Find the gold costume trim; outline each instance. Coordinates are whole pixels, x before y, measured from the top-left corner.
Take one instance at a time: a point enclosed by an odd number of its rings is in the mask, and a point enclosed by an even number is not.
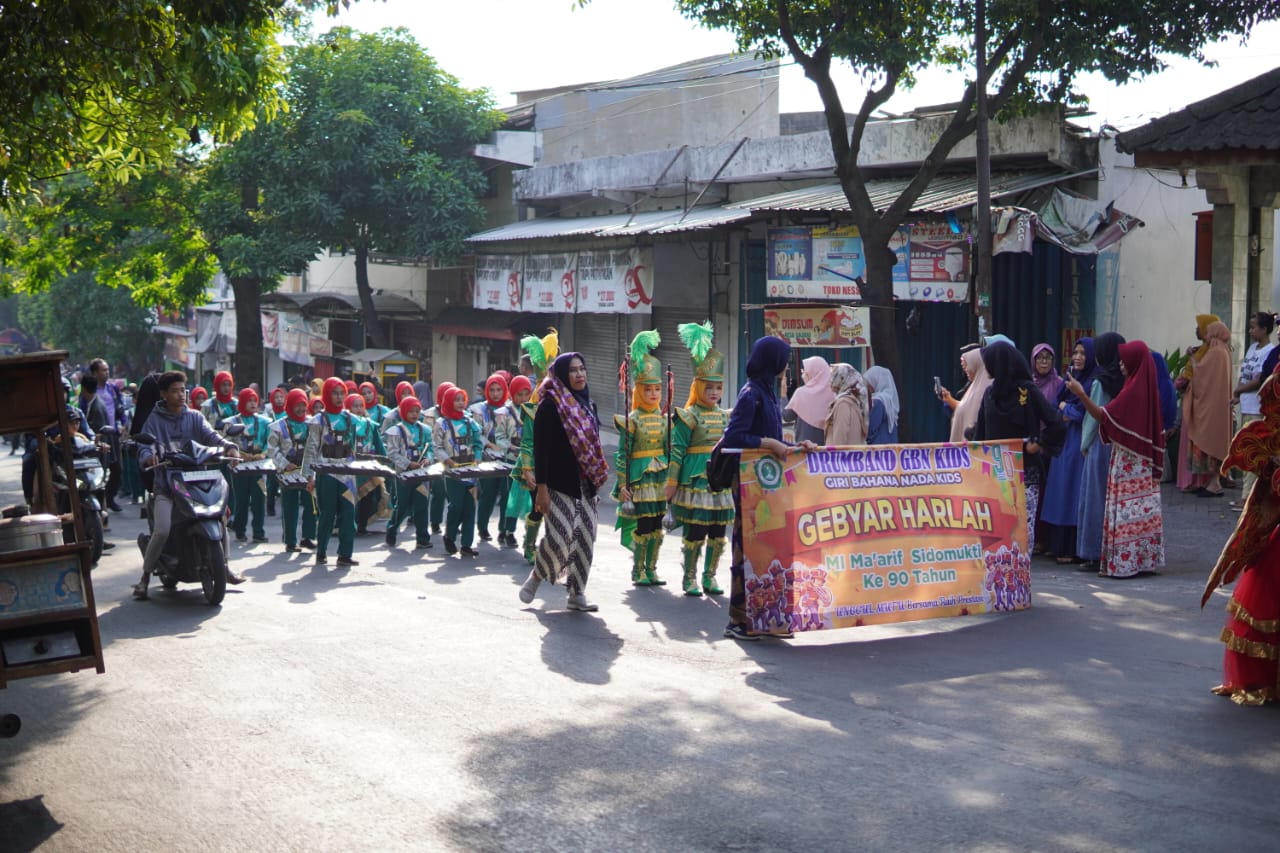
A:
[[[1275,660],[1280,659],[1280,649],[1275,644],[1249,640],[1235,634],[1228,628],[1223,628],[1219,638],[1231,651],[1256,659]]]
[[[1274,688],[1262,688],[1251,690],[1228,688],[1222,684],[1211,689],[1214,694],[1229,697],[1234,703],[1244,706],[1260,706],[1270,702],[1278,701],[1277,692]]]
[[[1280,619],[1266,620],[1260,620],[1255,618],[1237,601],[1233,598],[1228,602],[1227,611],[1231,616],[1261,632],[1268,633],[1275,633],[1280,632]]]

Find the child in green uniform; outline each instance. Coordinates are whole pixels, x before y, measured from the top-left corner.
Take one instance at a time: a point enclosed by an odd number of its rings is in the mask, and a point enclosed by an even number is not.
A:
[[[660,362],[649,353],[660,344],[659,333],[650,330],[639,333],[632,342],[630,367],[633,384],[632,409],[627,416],[614,415],[620,442],[615,457],[616,481],[613,496],[619,501],[618,525],[622,530],[622,542],[633,551],[632,584],[639,586],[666,585],[656,574],[657,557],[664,535],[661,522],[666,510],[665,486],[667,478],[668,421],[661,409],[662,373]]]
[[[706,473],[712,449],[723,434],[729,413],[718,406],[723,390],[724,356],[712,348],[714,332],[710,322],[699,324],[683,324],[677,327],[682,341],[691,352],[695,375],[686,407],[678,410],[673,432],[665,495],[670,504],[673,518],[683,529],[682,548],[683,586],[685,594],[691,596],[724,594],[716,581],[717,566],[726,546],[725,531],[734,514],[731,490],[710,491]],[[698,558],[705,539],[706,549],[700,587],[697,576]]]
[[[307,433],[307,394],[299,388],[288,391],[284,405],[285,417],[272,423],[268,447],[279,473],[298,472],[301,468]],[[281,495],[283,535],[286,552],[295,553],[302,548],[315,549],[316,523],[313,496],[304,488],[284,488]],[[300,514],[302,538],[299,544],[298,531]]]
[[[522,337],[520,344],[534,372],[531,384],[535,386],[532,395],[521,407],[521,436],[519,453],[510,475],[532,495],[536,488],[533,459],[534,437],[534,418],[539,400],[535,385],[548,375],[551,365],[559,354],[558,333],[555,328],[549,328],[549,333],[541,339],[531,335]],[[534,510],[529,512],[525,520],[523,544],[522,548],[524,559],[532,566],[535,562],[538,533],[542,522],[542,514]]]
[[[247,526],[251,520],[253,542],[266,542],[264,503],[266,487],[263,473],[240,473],[232,470],[232,482],[234,493],[232,527],[238,542],[246,542]],[[240,391],[238,402],[238,415],[223,422],[227,425],[242,424],[245,429],[236,439],[243,461],[257,461],[265,456],[269,439],[271,422],[268,418],[258,413],[259,397],[254,390],[247,388]]]

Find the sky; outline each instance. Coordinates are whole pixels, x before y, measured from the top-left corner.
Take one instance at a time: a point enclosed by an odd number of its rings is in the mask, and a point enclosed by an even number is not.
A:
[[[483,0],[469,3],[450,0],[358,0],[334,19],[316,21],[318,32],[338,23],[368,33],[387,27],[405,26],[442,67],[470,88],[489,88],[498,107],[513,104],[515,91],[617,79],[732,50],[736,47],[730,33],[703,29],[677,14],[672,0],[594,0],[582,9],[572,0]],[[1208,54],[1219,63],[1214,69],[1179,59],[1169,70],[1120,88],[1098,77],[1082,78],[1078,85],[1089,97],[1093,115],[1076,121],[1095,129],[1105,124],[1125,131],[1280,66],[1280,21],[1258,26],[1245,47],[1235,40],[1210,47]],[[958,101],[964,81],[956,74],[926,72],[915,89],[897,94],[883,109],[902,114],[916,107]],[[780,78],[780,110],[790,112],[822,109],[815,88],[795,66],[784,66]],[[853,111],[865,89],[850,72],[836,76],[847,111]]]

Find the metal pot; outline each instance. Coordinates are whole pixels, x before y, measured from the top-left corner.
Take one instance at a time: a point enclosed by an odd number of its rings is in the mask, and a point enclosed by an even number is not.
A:
[[[58,516],[47,514],[36,514],[12,519],[0,519],[0,553],[10,553],[55,547],[62,544],[62,526]]]

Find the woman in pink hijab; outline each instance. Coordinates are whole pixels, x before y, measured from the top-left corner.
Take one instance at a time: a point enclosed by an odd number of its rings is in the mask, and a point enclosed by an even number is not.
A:
[[[811,441],[819,445],[825,444],[825,424],[836,393],[830,388],[831,368],[827,361],[819,356],[811,356],[802,362],[803,385],[795,390],[783,412],[784,422],[795,421],[795,442]]]

